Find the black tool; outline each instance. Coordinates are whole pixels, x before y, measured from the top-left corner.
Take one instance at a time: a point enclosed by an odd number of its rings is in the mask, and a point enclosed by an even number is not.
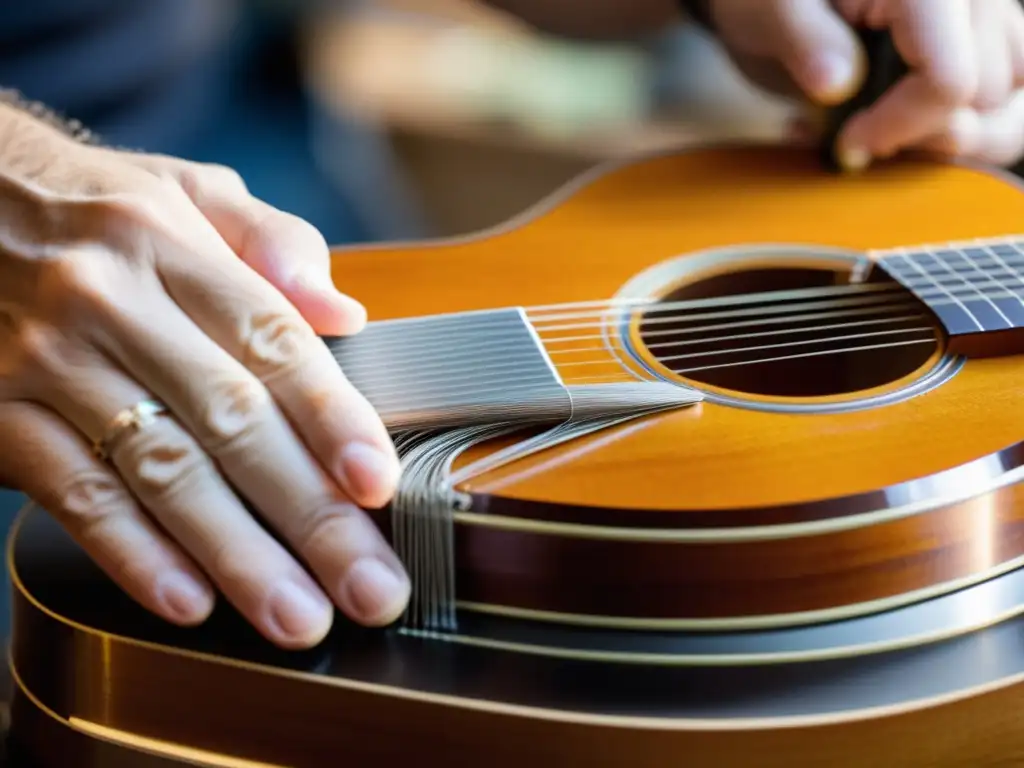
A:
[[[830,170],[840,171],[841,167],[837,155],[837,142],[840,132],[850,117],[873,104],[910,71],[898,51],[888,30],[859,29],[858,33],[867,56],[867,71],[864,83],[858,93],[845,103],[826,109],[824,130],[821,147],[822,160]]]

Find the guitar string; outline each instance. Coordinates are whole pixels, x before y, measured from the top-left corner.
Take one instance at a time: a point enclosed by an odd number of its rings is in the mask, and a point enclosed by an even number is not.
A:
[[[923,308],[922,301],[928,301],[927,305],[936,308],[962,304],[960,293],[965,301],[979,292],[973,287],[960,288],[948,293],[953,298],[937,298],[931,301],[926,294],[920,298],[895,285],[892,289],[899,296],[894,300],[872,295],[826,301],[792,301],[779,305],[700,314],[682,313],[642,318],[642,323],[646,327],[683,321],[692,322],[696,320],[727,320],[732,318],[753,317],[753,324],[787,321],[786,315],[796,311],[802,313],[800,321],[861,315],[866,306],[871,311]],[[591,337],[576,335],[551,338],[546,335],[556,331],[576,331],[597,330],[619,325],[628,319],[621,316],[607,319],[607,311],[593,315],[603,319],[584,323],[545,325],[545,318],[529,319],[545,345],[576,341]],[[661,331],[646,331],[644,335],[677,335],[683,333],[700,333],[725,328],[729,324],[719,324]],[[470,341],[463,349],[473,345],[484,347],[511,339],[507,334],[498,333]],[[397,339],[392,341],[382,341],[377,348],[382,354],[397,350],[409,351],[405,340]],[[427,354],[442,351],[448,339],[434,339],[434,345],[418,346],[415,353]],[[1024,297],[1014,292],[988,292],[983,295],[990,299],[1008,298],[1018,301],[1024,309]],[[763,304],[763,300],[746,297],[759,297],[763,294],[749,294],[744,297],[748,303]],[[828,312],[837,307],[852,307],[852,312]],[[690,302],[677,302],[675,306],[690,308],[695,305]],[[819,289],[810,289],[810,297],[820,296]],[[811,309],[827,311],[818,313],[806,314]],[[761,315],[774,315],[778,318],[763,319]],[[659,305],[656,311],[663,312],[666,305]],[[707,306],[707,300],[700,300],[700,306]],[[366,361],[365,365],[374,365],[373,361]],[[629,312],[641,313],[643,308]],[[732,297],[725,297],[733,304]]]
[[[661,332],[661,336],[706,333],[713,329],[734,328],[741,326],[805,322],[823,319],[835,319],[900,309],[910,309],[919,305],[911,300],[890,306],[859,308],[836,311],[811,313],[800,312],[790,317],[785,316],[795,310],[805,310],[810,307],[835,306],[835,303],[805,302],[782,308],[773,308],[778,316],[766,319],[759,316],[745,322],[698,326]],[[450,373],[444,360],[439,360],[436,355],[448,341],[443,339],[416,345],[412,352],[405,342],[382,343],[376,350],[382,357],[392,350],[403,353],[397,361],[393,355],[388,363],[398,362],[408,366],[415,366],[417,376],[421,378],[433,368],[440,368],[444,379]],[[381,378],[389,378],[399,387],[401,383],[386,366],[379,366],[379,360],[367,360],[348,364],[345,369],[354,374],[367,369],[371,375],[376,371]],[[459,347],[464,352],[473,347],[488,347],[513,338],[507,334],[498,333]],[[724,319],[738,316],[749,317],[749,311],[743,310],[738,312],[710,313],[687,316],[689,320],[713,318]],[[514,351],[499,364],[489,367],[507,370],[523,363],[523,358],[517,357]],[[549,347],[560,342],[558,338],[546,338],[542,333],[553,329],[538,329],[542,343],[554,359],[560,351]],[[579,329],[597,329],[619,326],[619,322],[605,322],[574,325]],[[810,326],[780,330],[810,333],[820,332],[824,326]],[[692,343],[710,344],[723,340],[723,337],[704,337]],[[594,364],[608,361],[606,355],[598,360],[558,364],[563,365]],[[761,337],[773,334],[761,332],[756,334],[734,334],[732,338]],[[878,322],[903,322],[906,316],[895,318],[879,318]],[[831,323],[827,329],[832,330],[852,325]],[[932,329],[924,326],[906,329],[921,332]],[[831,338],[824,335],[819,341],[826,342]],[[607,352],[606,346],[593,351]],[[603,334],[588,338],[604,339]],[[576,339],[584,338],[577,335],[569,338]],[[865,339],[875,334],[864,334]],[[923,314],[914,317],[925,319]]]
[[[882,314],[900,309],[900,307],[864,307],[866,308],[796,314],[782,319],[774,317],[723,323],[715,323],[689,328],[675,328],[645,331],[643,335],[647,338],[676,336],[722,330],[733,330],[741,328],[771,325],[778,325],[781,321],[794,322],[803,322]],[[586,341],[605,340],[607,334],[589,334],[555,337],[541,337],[546,347],[555,344]],[[912,315],[905,315],[894,318],[879,318],[874,322],[899,321],[909,318],[927,320],[929,316],[923,312],[918,312]],[[815,326],[808,328],[793,328],[793,332],[814,330]],[[751,336],[762,335],[762,332],[753,332],[745,335]],[[862,321],[854,321],[840,325],[854,325]],[[786,332],[784,328],[766,333]],[[915,303],[910,301],[909,305],[912,309]],[[651,347],[662,342],[655,342]]]
[[[541,324],[598,317],[616,311],[646,312],[659,319],[663,313],[678,310],[764,304],[768,305],[793,303],[805,299],[824,299],[834,296],[849,296],[853,298],[836,300],[852,301],[856,299],[870,300],[873,294],[878,295],[876,300],[882,302],[892,296],[908,299],[918,297],[933,305],[937,302],[950,303],[947,292],[966,293],[963,297],[974,303],[980,300],[1008,298],[1024,305],[1024,279],[1018,289],[997,284],[998,289],[983,288],[959,279],[952,283],[907,277],[900,283],[879,283],[821,287],[774,292],[761,292],[720,297],[662,302],[649,298],[639,299],[633,304],[611,300],[605,305],[595,304],[595,309],[583,312],[541,313],[528,309],[526,313],[534,324]]]
[[[684,328],[652,331],[644,335],[659,338],[698,334],[705,335],[692,343],[706,344],[727,338],[755,338],[772,334],[763,332],[734,334],[730,337],[707,336],[714,331],[763,326],[779,326],[771,332],[812,333],[824,328],[833,329],[858,325],[859,321],[795,327],[796,323],[867,316],[875,316],[902,309],[914,308],[914,303],[893,307],[880,308],[870,307],[851,310],[805,313],[767,318],[757,318],[731,323],[707,324]],[[410,346],[405,338],[398,342],[384,341],[374,347],[377,358],[349,362],[345,369],[353,373],[381,369],[380,360],[385,359],[391,365],[415,366],[418,373],[436,368],[449,369],[449,364],[443,354],[451,348],[448,338],[429,338]],[[605,342],[616,341],[599,333],[558,338],[549,338],[540,334],[540,340],[552,359],[573,350],[559,349],[553,345],[570,341],[577,343],[581,340],[600,342],[600,346],[590,348],[599,350],[606,349]],[[521,341],[522,335],[500,332],[489,336],[459,343],[459,352],[464,353],[493,348],[495,344],[507,341]],[[617,328],[618,323],[596,323],[580,326],[585,329]],[[882,317],[873,322],[901,322],[907,315],[887,318]],[[911,317],[927,322],[927,315],[918,314]],[[510,350],[508,360],[512,360],[516,350]],[[668,342],[655,342],[662,345]]]
[[[411,573],[415,573],[414,584],[425,584],[424,588],[414,592],[411,608],[420,609],[413,611],[412,624],[449,629],[454,628],[455,574],[451,520],[449,512],[450,500],[439,494],[435,509],[428,503],[429,520],[421,521],[415,516],[398,514],[396,529],[410,535],[401,537],[402,541],[409,539],[408,546],[397,548],[407,556],[414,553]],[[656,303],[644,319],[644,324],[672,322],[671,313],[681,308],[689,309],[689,313],[682,319],[689,323],[708,319],[726,320],[753,315],[764,321],[766,295],[757,296],[737,297],[724,297],[720,300],[690,301],[686,307],[674,307]],[[916,340],[837,349],[833,345],[846,341],[855,341],[900,333],[920,332],[913,329],[890,329],[829,337],[819,341],[814,339],[764,344],[730,350],[726,354],[758,353],[814,343],[828,345],[833,348],[774,357],[762,358],[761,363],[843,353],[860,349],[880,349],[919,343],[936,344],[935,336],[928,327],[929,338]],[[791,324],[793,315],[811,309],[835,309],[841,305],[850,305],[851,301],[820,301],[827,296],[853,296],[855,292],[838,287],[832,290],[796,292],[796,313],[793,306],[794,294],[790,291],[784,300],[777,291],[775,300],[791,302],[785,307],[775,307],[776,323],[780,319]],[[495,365],[485,365],[482,377],[479,367],[473,372],[475,380],[469,385],[477,396],[484,389],[489,389],[491,380],[506,398],[515,390],[530,386],[521,375],[510,382],[502,370],[516,365],[514,346],[511,359],[507,358]],[[452,458],[457,454],[448,445],[431,463],[432,471],[424,476],[423,488],[435,486],[446,476],[450,479],[451,467],[438,460]],[[551,324],[581,319],[578,312],[567,315],[563,312],[544,318],[542,313],[535,313],[531,319],[536,333],[545,345],[541,332],[552,330]],[[863,309],[864,300],[873,291],[885,302],[894,291],[887,288],[875,288],[858,285],[850,310]],[[706,358],[709,352],[697,352],[664,358],[664,362]],[[756,362],[748,360],[737,363],[696,367],[677,371],[683,373],[735,365],[750,366]],[[430,324],[417,327],[413,321],[413,341],[420,341],[415,336],[430,337]],[[449,326],[454,332],[447,340],[456,343],[464,339],[457,325]],[[697,309],[723,309],[730,306],[735,308],[730,312],[693,313]],[[386,365],[383,371],[376,372],[373,376],[387,380],[388,373]],[[441,370],[442,381],[449,384],[450,370]],[[413,354],[422,356],[423,351],[419,344],[412,344]],[[804,332],[820,334],[828,329],[812,327]],[[425,371],[418,365],[414,372],[422,382]],[[712,343],[705,339],[689,342],[689,346]],[[940,288],[952,301],[957,303],[953,293]],[[639,304],[634,304],[626,309],[631,316]],[[588,364],[588,361],[574,361],[562,365]],[[663,342],[662,347],[672,344],[674,349],[679,347],[679,343]],[[751,309],[751,302],[763,305],[758,309]],[[391,395],[404,399],[402,390]],[[901,308],[909,303],[909,297],[900,302]],[[374,405],[379,409],[386,407],[378,400]],[[460,444],[469,444],[464,438],[457,438]],[[928,285],[926,290],[934,290],[938,285]],[[754,336],[763,338],[766,333],[755,333]],[[871,323],[854,324],[862,328]],[[592,313],[585,313],[582,318],[592,317]],[[714,350],[709,354],[721,354],[720,350]],[[904,281],[904,288],[914,288]],[[867,311],[879,311],[876,306]],[[643,306],[650,306],[650,302],[643,302]],[[417,329],[427,333],[416,334]],[[494,338],[484,340],[494,343]],[[918,318],[912,315],[911,322]],[[409,357],[402,362],[409,363]],[[739,334],[741,342],[744,334]]]
[[[992,259],[995,263],[982,264],[973,258],[963,255],[962,259],[971,272],[985,273],[988,269],[1004,273],[1006,277],[1019,282],[1024,286],[1024,250],[1018,250],[1014,256],[999,254],[986,254],[984,259]],[[658,299],[645,298],[623,298],[537,305],[525,308],[528,313],[542,313],[579,308],[591,308],[610,307],[641,303],[656,303]],[[900,276],[910,282],[916,281],[923,286],[933,287],[934,276],[926,280],[915,275],[909,276]],[[894,252],[888,256],[884,257],[881,261],[893,258],[906,259],[906,253]],[[866,285],[884,285],[880,283],[864,283],[853,286],[862,288]],[[926,253],[938,260],[943,261],[933,254]],[[948,275],[944,273],[941,277],[949,280]],[[953,268],[953,275],[961,274]],[[943,264],[943,268],[949,270],[949,266]],[[912,251],[909,255],[915,255]]]
[[[531,391],[539,384],[549,380],[543,376],[516,376],[513,384],[509,382],[511,372],[520,366],[514,362],[481,367],[471,381],[464,384],[450,384],[448,375],[438,376],[435,380],[445,386],[429,388],[429,394],[417,398],[417,405],[422,408],[443,404],[447,399],[462,392],[472,393],[478,395],[493,392],[508,396],[520,391]],[[716,369],[735,368],[825,356],[831,356],[926,344],[935,345],[934,338],[864,345],[843,346],[808,352],[762,357],[732,362],[672,369],[673,373],[681,375]],[[400,382],[389,381],[373,388],[375,408],[400,407],[408,399],[407,388]],[[616,359],[610,358],[600,361],[592,361],[580,365],[601,364],[618,367],[617,376],[587,377],[566,376],[562,374],[563,382],[568,385],[603,382],[614,383],[630,380],[631,373]],[[431,380],[419,378],[420,383]],[[479,370],[485,371],[485,375],[480,375]]]
[[[929,326],[915,326],[860,333],[804,339],[746,347],[730,347],[702,352],[671,355],[657,355],[657,359],[663,363],[696,357],[717,356],[774,349],[780,349],[839,341],[850,341],[913,333],[928,333],[929,337],[919,341],[936,344],[934,329]],[[817,332],[826,328],[839,330],[852,327],[893,321],[892,317],[871,320],[814,327],[785,329],[781,332],[773,331],[706,338],[691,341],[663,342],[656,346],[663,349],[676,349],[760,337],[774,337],[784,334]],[[561,371],[567,368],[595,365],[622,366],[617,358],[609,356],[607,347],[592,347],[570,350],[559,350],[551,351],[552,358],[560,358],[567,354],[603,353],[600,357],[562,362],[556,361],[556,367]],[[483,364],[476,371],[485,370],[500,373],[511,370],[525,362],[526,358],[512,353],[497,364]],[[425,356],[423,363],[416,366],[416,372],[421,381],[429,381],[432,371],[448,372],[449,368],[444,361],[432,360]],[[389,388],[400,389],[405,388],[402,379],[388,375],[391,387],[384,383],[373,386],[376,394],[385,394]],[[629,355],[629,350],[617,340],[610,340],[613,350]],[[458,391],[457,385],[446,388],[445,392]],[[537,376],[528,380],[534,382],[541,381]],[[521,377],[517,377],[516,381],[526,381]],[[595,340],[604,338],[596,335]],[[907,319],[917,319],[914,315]]]
[[[954,282],[947,285],[948,275],[937,278],[901,277],[901,282],[872,283],[793,289],[708,298],[663,302],[651,297],[626,299],[620,298],[530,307],[524,309],[532,324],[540,331],[571,329],[587,327],[580,324],[557,326],[545,325],[556,321],[605,317],[615,309],[638,313],[646,311],[652,316],[647,323],[694,318],[687,315],[664,315],[673,310],[687,310],[741,305],[784,304],[791,306],[802,299],[821,299],[831,296],[852,295],[846,302],[871,302],[870,293],[884,296],[877,303],[885,303],[885,294],[896,296],[896,303],[906,302],[919,304],[923,301],[934,307],[963,303],[960,299],[975,302],[1006,298],[1018,302],[1024,307],[1024,275],[995,264],[995,270],[1021,283],[1021,287],[1015,290],[995,282],[993,275],[976,268],[986,280],[997,285],[997,291],[966,282],[966,276],[954,273]],[[464,312],[450,315],[430,315],[419,318],[402,318],[403,322],[413,323],[417,320],[428,320],[438,328],[446,322],[465,323]],[[565,312],[561,310],[588,307],[588,312]]]
[[[509,395],[521,389],[526,390],[546,380],[547,376],[516,376],[514,384],[509,381],[510,375],[525,363],[533,360],[532,354],[521,356],[512,353],[498,363],[481,365],[475,370],[473,381],[462,384],[451,381],[450,368],[435,359],[416,366],[414,372],[405,376],[395,375],[386,366],[371,370],[368,377],[364,376],[363,387],[372,386],[375,404],[379,407],[397,406],[406,395],[409,377],[414,376],[418,384],[429,390],[433,399],[441,400],[464,391],[482,392],[497,391]],[[901,342],[866,345],[842,345],[812,352],[789,355],[764,357],[679,369],[674,372],[682,374],[718,368],[737,367],[826,355],[836,355],[917,344],[937,344],[931,329],[916,328],[912,331],[930,331],[928,338]],[[566,369],[603,365],[615,368],[619,380],[630,376],[635,377],[618,358],[611,355],[607,349],[599,349],[603,356],[593,359],[559,363],[555,366],[566,383],[583,383],[577,375]],[[868,334],[854,334],[841,337],[846,341],[873,337]],[[747,352],[781,347],[775,345],[745,348]],[[699,356],[706,357],[730,353],[713,351]],[[825,337],[817,343],[829,343],[831,338]],[[619,347],[619,351],[629,355],[627,351]]]
[[[861,346],[841,346],[828,349],[790,355],[765,357],[717,364],[698,366],[675,370],[680,374],[712,369],[755,365],[774,362],[826,355],[837,355],[860,351],[874,350],[914,344],[936,344],[931,327],[913,327],[911,328],[897,328],[887,331],[847,335],[836,337],[827,336],[792,342],[784,342],[755,346],[676,355],[661,358],[662,362],[677,360],[751,352],[760,352],[773,349],[777,350],[797,346],[805,346],[809,344],[860,340],[898,333],[916,333],[929,332],[929,338],[890,343]],[[504,390],[508,390],[508,386],[506,372],[515,368],[525,360],[512,355],[503,359],[501,363],[482,366],[477,372],[484,370],[502,381]],[[660,345],[676,347],[697,344],[711,344],[719,341],[778,335],[779,331],[751,334],[741,334],[730,337],[705,338],[690,342],[676,342]],[[569,367],[596,365],[610,365],[623,369],[622,363],[616,358],[603,354],[599,359],[564,362],[557,365],[560,371]],[[807,333],[816,333],[827,329],[834,330],[864,323],[852,323],[850,324],[834,324],[830,326],[784,329],[788,333],[802,332]],[[689,315],[685,318],[691,320],[712,316],[719,318],[750,314],[751,310],[739,310],[739,311],[698,315]],[[789,305],[784,308],[770,308],[776,311],[790,312],[794,308],[805,309],[811,306],[821,306],[821,302],[804,302]],[[709,326],[697,327],[669,331],[665,333],[676,335],[680,333],[698,333],[707,331]],[[430,363],[417,366],[416,374],[420,381],[429,380],[429,376],[425,377]],[[388,375],[387,371],[380,371],[381,375],[388,378],[390,384],[397,388],[402,386],[400,379]],[[387,394],[388,385],[382,382],[380,386],[375,387],[375,393],[382,396]],[[412,356],[427,356],[431,350],[418,346]],[[496,334],[480,343],[489,345],[501,340],[501,334]],[[801,321],[826,314],[837,315],[847,315],[851,312],[831,313],[819,313],[815,316],[803,315]],[[872,322],[896,322],[908,318],[881,318]],[[757,323],[787,321],[786,317],[767,320],[760,319],[753,321]],[[536,383],[539,379],[525,380],[520,378],[516,381],[525,387],[529,383]],[[541,336],[544,345],[558,343],[558,339],[546,339]],[[899,307],[914,306],[914,300],[900,303]],[[483,382],[478,378],[473,386],[479,387]],[[405,363],[416,363],[415,359],[406,358]],[[437,378],[439,380],[448,378],[446,372]],[[609,323],[589,324],[590,327],[605,325]],[[446,392],[458,391],[449,386]],[[550,350],[551,355],[557,354],[559,350]],[[373,366],[373,361],[367,361],[365,365]],[[833,307],[838,301],[825,304]],[[623,374],[635,375],[624,369]],[[956,303],[954,298],[944,303]],[[444,365],[435,360],[433,365]],[[349,365],[348,370],[352,370],[353,366]],[[608,349],[601,349],[605,354]],[[438,396],[445,394],[438,391]],[[885,310],[891,307],[880,307]],[[877,308],[869,308],[869,312]],[[792,322],[794,318],[787,318]]]
[[[416,382],[425,385],[430,394],[422,396],[421,407],[427,407],[435,400],[439,403],[462,392],[477,393],[499,392],[506,396],[521,391],[527,391],[548,380],[546,375],[519,375],[510,383],[510,375],[525,361],[512,359],[478,368],[471,383],[450,382],[450,372],[443,371],[437,375],[418,373]],[[936,345],[934,337],[865,345],[848,345],[832,346],[824,349],[785,355],[771,355],[724,363],[692,366],[674,369],[674,373],[682,375],[708,370],[749,366],[824,356],[845,354],[924,344]],[[560,376],[567,385],[599,382],[610,383],[636,380],[636,376],[616,358],[609,356],[601,359],[558,366]],[[372,385],[375,405],[382,408],[400,406],[407,394],[407,386],[403,380],[392,377],[380,380]],[[568,368],[576,369],[601,365],[615,368],[615,375],[592,376],[578,375],[563,369]],[[852,335],[843,337],[842,341],[854,341],[866,336]],[[747,350],[759,352],[771,347],[755,347]],[[715,355],[697,355],[697,357],[712,357]]]
[[[752,318],[735,323],[721,323],[647,332],[644,336],[657,336],[705,333],[715,330],[770,324],[784,325],[789,322],[808,322],[826,319],[837,319],[875,313],[921,308],[920,302],[909,296],[904,300],[883,305],[873,305],[856,300],[838,300],[831,302],[805,302],[769,308],[767,313],[775,316],[768,318],[760,317],[759,311],[741,310],[729,312],[686,315],[670,318],[659,318],[643,324],[664,324],[684,319],[688,321],[713,319]],[[382,357],[388,357],[389,362],[410,365],[433,362],[438,365],[446,365],[439,357],[450,347],[450,339],[434,336],[418,341],[411,352],[407,336],[392,340],[383,340],[375,346],[375,351]],[[545,348],[556,344],[584,339],[593,339],[596,335],[584,336],[577,334],[553,338],[545,335],[554,331],[599,331],[621,325],[622,319],[606,319],[601,321],[543,328],[534,326]],[[484,336],[476,335],[472,340],[460,343],[460,352],[491,348],[494,344],[521,340],[521,335],[502,332]],[[346,370],[359,371],[378,367],[379,360],[367,359],[347,364]],[[827,311],[808,313],[808,309],[823,309]],[[838,306],[849,308],[839,311],[832,309]],[[604,338],[604,334],[597,334],[595,338]],[[803,330],[813,331],[813,326]]]

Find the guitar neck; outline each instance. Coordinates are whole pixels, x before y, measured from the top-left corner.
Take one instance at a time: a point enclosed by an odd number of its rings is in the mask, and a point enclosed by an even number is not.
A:
[[[887,251],[873,254],[875,267],[915,295],[936,317],[949,338],[951,352],[970,357],[1002,356],[1024,352],[1024,237],[1011,237]]]

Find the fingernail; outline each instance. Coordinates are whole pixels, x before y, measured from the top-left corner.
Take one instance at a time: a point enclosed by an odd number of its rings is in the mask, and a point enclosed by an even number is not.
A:
[[[390,484],[395,471],[395,461],[378,448],[363,442],[352,442],[345,447],[341,455],[340,468],[342,483],[357,502],[369,503],[367,499],[375,500],[380,494],[378,490],[382,485]]]
[[[270,617],[277,631],[288,640],[311,641],[319,639],[330,627],[332,616],[332,606],[325,598],[291,581],[285,581],[277,586],[270,600]]]
[[[343,581],[341,591],[343,602],[348,605],[354,614],[353,618],[369,624],[386,624],[396,619],[404,609],[408,596],[409,589],[407,580],[400,577],[382,562],[372,558],[365,558],[358,561],[350,568]]]
[[[182,572],[172,572],[161,577],[157,589],[158,599],[172,615],[180,621],[191,622],[202,620],[208,613],[212,606],[212,599],[208,592],[190,576]]]
[[[851,172],[859,172],[864,170],[870,165],[872,158],[871,154],[863,148],[854,146],[841,148],[839,152],[839,161],[844,170]]]
[[[816,78],[821,96],[830,100],[844,97],[853,89],[856,72],[855,64],[846,57],[833,53],[825,53],[816,63]]]
[[[356,332],[364,326],[367,320],[367,310],[362,303],[338,290],[330,278],[318,270],[307,270],[296,275],[290,282],[291,288],[320,296],[337,310],[345,314],[346,322],[346,333]]]
[[[308,291],[319,293],[335,300],[342,300],[349,303],[357,303],[351,298],[340,292],[330,277],[318,269],[306,269],[297,273],[290,282],[294,287],[298,287]]]

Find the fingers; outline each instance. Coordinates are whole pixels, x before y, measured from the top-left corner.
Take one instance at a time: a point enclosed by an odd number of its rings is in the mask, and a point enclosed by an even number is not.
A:
[[[142,156],[137,161],[152,172],[173,177],[239,258],[282,293],[297,309],[319,335],[350,335],[362,329],[366,321],[366,310],[358,301],[339,292],[332,281],[329,249],[321,234],[312,225],[293,215],[279,210],[252,196],[237,173],[221,166],[202,164],[158,156]]]
[[[142,427],[114,433],[108,452],[119,477],[161,527],[188,553],[246,619],[271,641],[292,648],[310,647],[320,641],[332,625],[333,609],[329,600],[293,557],[253,519],[205,452],[172,416],[163,416]],[[54,371],[53,384],[39,394],[86,435],[99,439],[110,434],[110,424],[119,414],[141,402],[152,399],[152,395],[116,369],[98,365],[78,370],[78,386],[65,386],[68,370]]]
[[[1005,126],[1005,106],[1022,79],[1022,15],[1017,0],[990,0],[984,3],[967,0],[904,0],[880,20],[890,27],[898,49],[913,71],[872,107],[851,119],[840,139],[840,150],[848,167],[856,170],[864,167],[874,158],[887,158],[904,149],[947,147],[955,135],[981,135],[968,125],[974,112],[996,111],[1001,117],[984,122],[989,126]],[[985,155],[1005,156],[1006,139]]]
[[[951,115],[943,131],[923,144],[925,148],[947,156],[964,158],[987,164],[1006,166],[1014,164],[1024,153],[1024,92],[1017,92],[1003,107],[985,112],[969,108],[960,110]]]
[[[897,4],[889,4],[892,9],[888,20],[895,45],[909,67],[926,79],[933,89],[936,100],[948,104],[965,104],[970,102],[977,91],[980,77],[974,33],[976,22],[973,0],[904,0]]]
[[[224,350],[262,382],[316,458],[355,503],[365,507],[379,508],[388,502],[397,487],[400,466],[390,436],[368,401],[351,385],[326,346],[283,297],[248,270],[234,269],[213,251],[206,259],[190,263],[167,247],[159,266],[167,290],[201,332],[189,348],[203,363],[197,370],[235,382],[244,377],[240,367],[229,375],[226,360],[220,360]],[[125,344],[136,344],[139,339],[151,339],[137,353],[140,360],[180,346],[168,328],[139,327]],[[147,371],[147,376],[167,376],[176,363],[170,356],[163,360],[152,360],[153,370]],[[181,386],[194,388],[196,384],[185,376]],[[201,399],[204,388],[193,395]],[[295,441],[293,436],[282,447]]]
[[[404,610],[409,594],[408,576],[376,526],[340,489],[296,432],[310,436],[315,451],[332,461],[337,474],[362,497],[380,471],[376,464],[385,465],[388,488],[397,483],[397,460],[384,430],[367,404],[356,396],[322,343],[295,316],[285,300],[257,293],[250,300],[234,286],[206,277],[200,265],[188,278],[199,283],[192,289],[182,274],[173,273],[166,284],[196,316],[203,317],[249,361],[248,369],[205,333],[166,296],[147,296],[142,299],[161,324],[144,323],[145,313],[134,311],[119,325],[111,352],[128,372],[165,401],[189,433],[195,436],[202,453],[211,456],[227,479],[306,562],[331,598],[352,620],[371,625],[389,624]],[[249,329],[244,341],[231,337],[204,308],[219,295],[238,301],[221,305],[229,328]],[[205,507],[238,517],[240,510],[225,500],[226,488],[204,493]],[[239,531],[213,530],[203,534],[235,558]],[[292,427],[275,402],[290,404],[296,427]],[[196,499],[202,490],[189,487],[183,499]],[[125,466],[127,473],[143,472],[145,464]],[[252,373],[263,373],[272,393]],[[246,318],[256,307],[260,313],[254,322]],[[187,452],[189,463],[200,460]],[[212,488],[213,478],[203,481]]]
[[[111,468],[95,457],[80,432],[50,410],[31,403],[9,402],[0,405],[0,473],[10,485],[19,488],[56,518],[85,551],[117,585],[141,605],[169,622],[188,626],[203,622],[213,608],[214,594],[210,584],[193,562],[144,514],[131,494]]]
[[[865,74],[865,62],[863,49],[851,28],[827,0],[794,0],[790,2],[769,4],[762,0],[765,9],[775,10],[767,15],[767,28],[760,30],[772,42],[775,55],[796,83],[808,96],[822,104],[835,104],[847,100],[858,90]]]
[[[972,104],[975,108],[985,111],[998,108],[1004,105],[1017,86],[1017,76],[1010,37],[1006,28],[1007,17],[1001,8],[1002,0],[997,2],[981,3],[976,6],[974,28],[974,48],[978,61],[979,76]]]

